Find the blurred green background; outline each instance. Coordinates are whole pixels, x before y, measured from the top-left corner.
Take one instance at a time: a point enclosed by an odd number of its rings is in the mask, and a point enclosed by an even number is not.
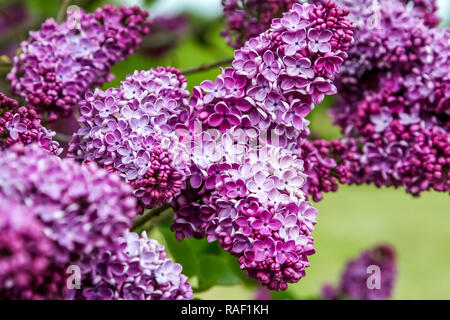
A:
[[[273,294],[276,299],[316,299],[324,282],[336,283],[347,261],[369,247],[382,243],[390,244],[396,249],[398,260],[398,278],[394,298],[399,299],[450,299],[450,204],[448,194],[425,193],[419,198],[413,198],[401,189],[380,189],[370,186],[342,186],[337,193],[326,195],[324,200],[316,204],[319,211],[318,223],[314,232],[316,253],[311,258],[311,266],[307,271],[307,276],[285,292]],[[219,35],[224,25],[223,19],[216,13],[201,15],[194,5],[194,11],[184,13],[185,24],[182,29],[151,34],[145,39],[143,48],[127,60],[116,65],[112,71],[117,78],[103,87],[117,86],[126,74],[160,65],[170,65],[183,70],[232,57],[233,52]],[[236,260],[213,243],[192,239],[177,243],[169,229],[171,213],[166,211],[161,217],[139,229],[148,230],[152,236],[165,243],[172,257],[181,264],[196,290],[195,297],[205,299],[251,299],[255,297],[255,283],[247,279],[239,269]],[[62,1],[43,1],[39,0],[13,1],[1,0],[0,9],[6,11],[11,4],[23,6],[26,14],[25,19],[15,19],[16,23],[0,24],[0,55],[12,56],[18,45],[18,34],[26,35],[28,30],[38,29],[46,17],[56,17]],[[311,127],[315,134],[326,139],[340,136],[338,128],[332,126],[327,110],[333,99],[328,99],[311,114]],[[218,68],[186,76],[189,89],[206,79],[213,79],[219,72]],[[105,3],[118,3],[114,1],[71,1],[90,12]],[[7,68],[0,67],[0,90],[8,94],[8,84],[5,79]],[[118,1],[122,4],[138,2],[151,9],[156,1]],[[153,54],[167,49],[168,45],[176,44],[166,54],[160,56]],[[218,0],[210,0],[211,5],[218,6]],[[445,0],[441,3],[449,5],[450,1]]]

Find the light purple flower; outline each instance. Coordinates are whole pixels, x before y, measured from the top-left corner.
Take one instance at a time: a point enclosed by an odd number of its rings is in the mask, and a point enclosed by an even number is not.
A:
[[[310,29],[308,32],[307,36],[309,41],[308,45],[309,49],[313,52],[318,52],[325,53],[330,52],[332,48],[329,42],[331,39],[333,35],[333,33],[327,30],[321,31],[320,31],[316,29]]]

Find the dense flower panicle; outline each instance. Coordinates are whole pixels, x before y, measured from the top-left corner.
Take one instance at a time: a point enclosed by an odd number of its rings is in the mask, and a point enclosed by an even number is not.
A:
[[[61,159],[43,150],[33,143],[27,146],[15,145],[11,148],[1,152],[0,159],[0,195],[15,203],[23,205],[30,215],[30,221],[34,217],[42,223],[45,229],[45,235],[55,244],[55,251],[52,255],[53,260],[60,265],[75,263],[81,256],[100,254],[109,248],[114,247],[117,239],[124,231],[130,227],[133,219],[136,215],[136,201],[129,186],[121,181],[119,177],[109,174],[92,163],[82,166],[71,159]]]
[[[302,188],[305,183],[304,161],[300,144],[308,134],[308,122],[305,118],[316,104],[321,102],[326,94],[334,94],[333,75],[342,63],[352,39],[352,25],[346,18],[347,12],[336,7],[331,1],[324,6],[319,6],[295,4],[291,10],[278,19],[274,19],[270,29],[249,41],[241,49],[236,50],[232,68],[224,69],[214,82],[207,80],[195,88],[190,102],[193,112],[190,129],[195,139],[193,145],[191,175],[187,187],[175,203],[175,222],[172,228],[179,240],[185,237],[206,238],[210,241],[218,240],[222,247],[238,258],[241,268],[246,270],[248,275],[270,289],[275,290],[286,290],[289,283],[298,282],[305,274],[305,268],[309,266],[308,256],[314,253],[312,231],[316,221],[317,212],[306,199]]]
[[[93,87],[111,80],[113,76],[110,72],[111,66],[131,55],[141,42],[141,37],[149,32],[148,12],[142,10],[137,7],[128,8],[124,7],[117,8],[110,5],[105,6],[88,15],[82,9],[69,11],[67,20],[58,25],[52,17],[44,22],[40,30],[30,32],[28,41],[22,42],[20,54],[14,58],[12,71],[6,76],[11,82],[11,90],[16,94],[21,96],[40,114],[48,113],[49,120],[68,116],[72,113],[85,92]]]
[[[350,140],[355,139],[358,146],[359,160],[360,164],[349,171],[351,177],[347,183],[373,183],[378,186],[403,186],[407,192],[417,196],[423,191],[431,189],[450,193],[450,179],[449,175],[450,161],[450,79],[448,73],[450,65],[450,30],[430,29],[419,16],[412,14],[415,9],[406,7],[401,1],[381,1],[380,16],[381,28],[372,28],[363,23],[368,16],[359,16],[361,23],[357,23],[356,42],[349,51],[349,58],[343,65],[338,81],[338,86],[341,96],[335,107],[331,111],[335,124],[340,125],[346,138]],[[366,14],[375,15],[373,10]],[[357,11],[350,14],[358,15]]]
[[[223,12],[226,19],[227,29],[223,30],[221,34],[230,46],[236,49],[242,47],[247,40],[260,34],[269,29],[273,18],[281,17],[282,13],[286,12],[291,9],[293,4],[299,2],[298,0],[222,0]]]
[[[37,143],[42,148],[54,154],[59,155],[62,151],[57,142],[53,140],[55,133],[46,129],[40,122],[40,119],[36,112],[23,106],[19,107],[17,101],[7,97],[2,93],[0,93],[0,150],[17,143],[25,145],[33,143]]]
[[[325,95],[337,93],[333,82],[333,78],[346,56],[346,52],[352,40],[352,24],[347,18],[347,12],[338,8],[331,2],[327,2],[326,6],[319,5],[297,4],[280,19],[274,19],[271,28],[257,37],[250,39],[245,46],[235,51],[235,57],[231,68],[224,69],[214,82],[207,80],[194,89],[191,105],[195,111],[195,119],[201,121],[204,129],[215,128],[222,132],[253,128],[259,131],[274,131],[275,137],[268,137],[276,145],[275,139],[280,139],[279,144],[284,146],[288,142],[297,142],[297,138],[304,138],[309,132],[307,128],[308,122],[305,118],[316,104],[320,104]]]
[[[346,299],[367,300],[378,300],[389,299],[392,295],[394,290],[397,272],[395,252],[390,246],[382,245],[373,248],[364,252],[357,258],[348,262],[346,268],[341,277],[338,288],[331,285],[325,285],[322,290],[322,298],[332,300]],[[380,278],[376,279],[378,274]]]
[[[41,296],[39,290],[46,286],[44,275],[49,272],[52,256],[54,253],[54,248],[52,242],[46,237],[44,227],[36,218],[28,213],[29,209],[24,206],[17,203],[11,202],[2,196],[0,199],[0,299],[41,299],[47,296]],[[51,290],[51,283],[44,289]]]
[[[226,141],[214,148],[212,141],[205,138],[200,151],[198,146],[194,147],[192,162],[197,164],[197,170],[190,179],[190,186],[174,205],[175,211],[173,230],[180,241],[185,237],[206,238],[210,241],[218,240],[222,247],[238,258],[241,268],[246,270],[249,276],[272,290],[285,290],[288,284],[298,282],[305,274],[305,268],[309,266],[308,256],[314,253],[312,231],[316,222],[317,211],[307,202],[301,188],[306,178],[303,172],[303,161],[289,150],[269,145],[260,149],[229,148]],[[226,159],[219,163],[211,162],[217,159]]]
[[[81,103],[79,122],[83,125],[73,137],[69,147],[70,156],[83,161],[94,161],[109,170],[120,174],[132,186],[141,206],[148,208],[170,202],[180,191],[189,170],[188,166],[189,156],[175,131],[186,129],[190,115],[190,111],[187,101],[189,93],[186,89],[186,80],[177,69],[169,67],[159,67],[148,71],[135,72],[123,81],[120,88],[111,88],[105,91],[97,89],[92,93],[88,93]]]
[[[185,275],[181,273],[183,267],[167,258],[164,247],[155,240],[149,239],[144,231],[141,236],[135,233],[126,232],[124,236],[119,239],[117,249],[113,251],[108,251],[98,258],[88,259],[84,265],[81,286],[81,290],[74,290],[70,292],[67,298],[72,299],[101,300],[184,300],[193,298],[193,291]]]

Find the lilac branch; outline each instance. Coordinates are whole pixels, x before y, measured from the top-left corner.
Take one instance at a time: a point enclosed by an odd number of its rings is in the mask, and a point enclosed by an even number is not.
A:
[[[230,58],[222,60],[209,64],[206,64],[191,68],[187,69],[182,71],[182,74],[186,75],[204,71],[221,66],[228,65],[233,61],[233,58]]]

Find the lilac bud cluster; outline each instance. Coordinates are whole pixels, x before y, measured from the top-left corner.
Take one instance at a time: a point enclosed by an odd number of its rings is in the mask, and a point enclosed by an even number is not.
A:
[[[20,144],[25,145],[33,143],[37,143],[42,148],[54,154],[59,155],[62,151],[57,142],[53,140],[55,133],[46,129],[41,123],[39,117],[33,109],[29,109],[23,106],[18,107],[18,102],[5,96],[4,94],[0,92],[0,149],[5,149],[14,144]]]
[[[286,12],[291,9],[293,4],[299,2],[298,0],[222,0],[223,12],[226,19],[227,28],[223,30],[221,34],[230,46],[236,49],[242,47],[247,40],[260,34],[269,29],[272,22],[272,19],[281,17],[282,13]]]

